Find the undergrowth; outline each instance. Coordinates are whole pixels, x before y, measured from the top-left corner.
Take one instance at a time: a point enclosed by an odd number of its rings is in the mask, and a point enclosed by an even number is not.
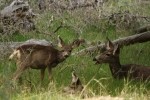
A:
[[[97,65],[92,61],[93,57],[97,55],[97,53],[93,54],[87,54],[82,56],[78,55],[71,56],[65,61],[61,63],[55,68],[54,68],[52,73],[54,78],[53,82],[48,80],[48,73],[46,72],[45,78],[42,84],[40,86],[40,71],[38,70],[30,69],[26,71],[22,74],[22,84],[17,83],[15,88],[12,84],[13,84],[11,80],[12,76],[16,69],[15,61],[8,61],[8,56],[0,61],[0,97],[4,100],[9,100],[7,99],[16,100],[65,100],[69,100],[80,99],[79,96],[69,95],[63,94],[62,91],[63,87],[67,86],[71,80],[71,73],[74,69],[77,74],[86,88],[89,92],[91,96],[105,96],[109,95],[114,97],[118,96],[119,97],[123,97],[128,100],[146,100],[150,99],[150,82],[144,82],[128,80],[119,80],[113,79],[109,68],[107,64]],[[108,25],[105,20],[93,19],[89,25],[90,21],[87,24],[87,20],[82,20],[82,17],[77,15],[79,11],[68,13],[67,11],[62,14],[63,16],[56,15],[54,12],[46,11],[35,19],[36,29],[37,30],[26,33],[20,33],[16,32],[13,36],[3,36],[0,39],[1,42],[18,41],[16,42],[25,41],[32,38],[41,39],[46,39],[47,41],[51,41],[56,44],[57,43],[56,39],[57,35],[61,36],[65,42],[71,41],[76,38],[83,38],[87,41],[93,42],[98,41],[105,42],[107,36],[112,40],[133,34],[133,30],[129,29],[130,30],[124,29],[120,30],[116,29],[113,25]],[[149,47],[150,41],[145,43],[132,45],[130,46],[126,46],[121,49],[120,59],[122,64],[134,63],[143,65],[147,66],[150,65],[150,61],[149,57],[150,53],[150,45]],[[143,8],[139,10],[138,6],[130,5],[133,3],[132,0],[121,0],[117,4],[110,1],[112,4],[106,9],[107,13],[114,11],[114,12],[118,12],[118,9],[123,11],[124,10],[128,10],[135,13],[138,11],[144,15],[149,15],[148,11],[148,7]],[[62,20],[65,27],[61,28],[57,33],[52,33],[60,24]],[[78,47],[72,52],[76,52],[84,48],[86,48],[82,46]],[[54,15],[55,19],[50,24],[49,22]],[[109,5],[107,3],[103,9]],[[128,7],[124,6],[129,3]],[[33,5],[35,3],[30,3]]]

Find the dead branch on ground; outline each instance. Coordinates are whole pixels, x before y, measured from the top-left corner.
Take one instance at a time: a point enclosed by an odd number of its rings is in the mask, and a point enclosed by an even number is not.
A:
[[[146,32],[140,34],[137,34],[121,38],[117,39],[113,41],[113,44],[117,44],[121,47],[131,45],[132,44],[141,43],[145,42],[150,41],[150,31]],[[105,43],[101,43],[100,45],[91,46],[81,50],[81,51],[74,53],[72,54],[75,55],[80,55],[91,52],[94,52],[98,50],[103,51],[105,50]]]

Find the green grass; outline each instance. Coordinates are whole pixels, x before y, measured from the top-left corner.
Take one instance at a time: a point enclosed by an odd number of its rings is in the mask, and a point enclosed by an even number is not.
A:
[[[71,78],[71,74],[72,70],[75,70],[77,74],[81,79],[84,85],[88,84],[87,87],[88,88],[92,91],[93,95],[105,95],[118,96],[122,96],[126,98],[132,98],[132,95],[131,94],[135,95],[133,98],[137,98],[136,96],[138,96],[138,98],[142,98],[148,99],[150,90],[150,86],[146,83],[132,82],[127,82],[123,80],[114,80],[111,75],[110,70],[107,64],[99,65],[95,65],[93,61],[92,62],[93,56],[87,55],[83,55],[85,56],[72,56],[67,59],[67,60],[60,64],[55,68],[53,70],[54,84],[49,86],[48,75],[46,70],[46,73],[42,88],[39,85],[40,75],[40,71],[34,69],[24,72],[22,76],[23,78],[23,84],[19,85],[18,85],[17,89],[13,90],[8,89],[12,86],[7,82],[11,82],[10,80],[12,75],[15,71],[16,70],[16,66],[14,62],[9,62],[6,60],[1,61],[0,68],[1,83],[0,94],[2,95],[7,94],[4,98],[9,97],[15,98],[14,99],[14,100],[18,99],[18,100],[22,98],[30,100],[36,99],[41,100],[46,100],[52,98],[53,100],[57,100],[61,98],[65,100],[65,98],[60,91],[63,87],[68,85],[69,83],[70,85]],[[120,58],[121,56],[121,62],[122,64],[131,63],[135,63],[145,65],[150,65],[149,57],[149,53],[150,47],[146,46],[150,43],[148,42],[149,43],[138,44],[130,46],[124,47],[121,51]],[[63,36],[63,32],[66,33],[66,31],[60,31],[60,35],[65,38],[65,41],[69,41],[69,38],[74,36],[67,37]],[[86,38],[90,40],[90,41],[94,39],[94,36],[91,36]],[[93,34],[97,39],[98,41],[98,34],[93,32]],[[30,86],[27,80],[31,80],[32,85]],[[70,97],[66,97],[71,100],[73,98],[69,96]],[[6,93],[11,90],[10,94]],[[68,32],[67,36],[70,33]],[[32,90],[29,89],[32,87]],[[78,49],[74,51],[74,52],[78,50]],[[100,36],[104,37],[103,35]],[[116,35],[113,36],[116,37]],[[102,40],[105,41],[105,39]]]
[[[74,96],[66,95],[62,93],[62,89],[66,86],[70,84],[71,78],[71,73],[74,69],[82,82],[93,96],[97,96],[110,95],[116,97],[123,97],[128,100],[148,100],[150,97],[150,83],[143,83],[139,81],[121,80],[117,80],[112,77],[108,64],[97,65],[96,66],[92,60],[97,53],[92,55],[88,54],[81,56],[79,55],[71,56],[65,61],[61,63],[55,68],[53,69],[53,73],[54,82],[49,82],[47,70],[46,71],[45,79],[40,87],[40,71],[38,70],[30,69],[26,71],[22,74],[22,84],[17,84],[14,89],[13,84],[11,80],[12,76],[16,69],[16,65],[14,61],[9,62],[7,59],[8,57],[0,61],[0,99],[5,100],[11,99],[14,100],[62,100],[70,100],[79,99],[79,96]],[[45,39],[49,41],[56,43],[57,34],[61,36],[65,42],[70,42],[74,39],[78,37],[83,38],[87,41],[98,41],[105,42],[107,36],[112,40],[122,37],[126,36],[131,35],[132,30],[118,30],[113,26],[108,26],[105,20],[98,21],[94,21],[90,24],[82,21],[82,15],[78,15],[78,12],[70,14],[66,12],[63,13],[62,16],[55,16],[54,12],[51,13],[48,11],[39,16],[35,19],[36,27],[39,32],[35,31],[19,34],[21,33],[17,33],[12,36],[7,36],[0,38],[0,42],[17,41],[25,41],[32,38],[39,39]],[[122,47],[120,55],[121,64],[125,64],[134,63],[143,65],[150,66],[149,52],[150,48],[149,44],[149,42],[138,44]],[[111,12],[112,10],[117,11],[121,8],[118,7],[122,6],[122,10],[128,9],[135,13],[138,7],[133,8],[133,6],[126,9],[125,3],[121,3],[122,0],[117,4],[113,4],[109,7],[107,12]],[[77,30],[71,27],[66,27],[61,29],[55,34],[51,33],[59,26],[62,20],[64,21],[66,26],[76,26]],[[149,10],[145,10],[150,7],[143,7],[142,10],[139,10],[139,13],[143,13],[149,15]],[[85,47],[79,47],[72,52],[77,52]],[[52,16],[56,17],[51,24],[50,21]],[[132,4],[131,0],[127,1]],[[79,37],[77,34],[79,31]],[[29,80],[31,83],[30,85]],[[34,3],[31,4],[34,5]]]

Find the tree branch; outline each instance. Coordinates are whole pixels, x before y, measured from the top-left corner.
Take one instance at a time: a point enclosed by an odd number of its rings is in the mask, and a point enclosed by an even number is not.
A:
[[[121,47],[126,46],[137,43],[141,43],[145,42],[150,41],[150,31],[146,32],[140,34],[136,34],[131,36],[125,37],[118,39],[117,39],[113,41],[112,40],[113,44],[117,44]],[[90,52],[94,52],[98,50],[103,51],[105,50],[105,43],[102,43],[102,44],[94,46],[91,46],[87,48],[81,50],[81,51],[74,53],[72,54],[75,55],[80,55]]]
[[[148,31],[150,31],[150,24],[139,28],[135,30],[135,33],[142,33]]]

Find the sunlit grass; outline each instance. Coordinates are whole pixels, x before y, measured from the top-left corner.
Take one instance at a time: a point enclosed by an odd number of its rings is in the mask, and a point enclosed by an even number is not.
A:
[[[40,75],[40,71],[32,69],[28,70],[22,74],[23,82],[23,84],[18,86],[17,90],[10,90],[8,89],[9,83],[7,86],[6,83],[8,82],[12,82],[9,80],[16,68],[14,62],[2,61],[0,68],[0,72],[2,77],[1,87],[1,91],[4,90],[7,95],[7,91],[11,91],[10,97],[13,97],[14,99],[18,99],[18,100],[22,98],[24,99],[33,100],[33,99],[42,100],[42,99],[46,100],[50,98],[58,100],[58,98],[62,98],[62,100],[66,98],[62,96],[62,92],[60,92],[65,85],[66,87],[69,83],[70,85],[71,77],[71,73],[74,69],[84,85],[91,90],[93,95],[103,95],[120,96],[126,98],[131,98],[141,100],[138,98],[145,98],[142,100],[147,100],[149,97],[150,88],[149,83],[145,83],[127,80],[127,81],[123,80],[119,80],[113,79],[111,75],[110,70],[107,64],[97,65],[96,66],[92,60],[92,57],[88,55],[84,55],[86,56],[73,56],[69,57],[66,61],[60,64],[55,68],[53,70],[54,83],[50,84],[49,83],[48,79],[47,70],[46,73],[45,78],[42,86],[39,86]],[[135,48],[134,46],[127,47],[123,47],[125,48],[121,50],[121,62],[124,63],[132,63],[130,62],[136,63],[135,59],[136,60],[137,60],[136,56],[128,55],[134,53],[130,51],[132,50],[137,51],[144,45],[145,47],[147,43],[141,44]],[[150,49],[149,48],[145,48],[143,54],[144,52],[145,57],[138,58],[140,62],[136,62],[139,64],[145,65],[149,64],[149,60],[144,60],[144,59],[149,57],[150,56],[146,56],[146,52]],[[76,98],[79,99],[78,97],[71,98],[73,97],[71,96],[67,97],[67,98],[71,100]],[[32,85],[29,85],[28,80],[30,80]],[[126,52],[126,48],[128,48],[127,51]],[[128,54],[126,53],[128,50]],[[30,90],[31,88],[32,86],[32,90]],[[139,56],[138,54],[137,57]]]
[[[113,79],[108,64],[97,65],[96,66],[92,60],[97,53],[92,55],[88,54],[82,56],[78,55],[71,56],[65,61],[61,63],[55,68],[54,68],[52,73],[54,79],[52,83],[48,79],[48,74],[46,69],[44,81],[40,87],[40,71],[38,70],[30,69],[26,71],[21,75],[22,79],[22,84],[18,83],[16,88],[13,87],[11,79],[17,67],[14,61],[9,62],[7,58],[0,61],[0,99],[5,100],[11,99],[12,100],[67,100],[77,100],[81,97],[72,95],[67,95],[62,93],[62,89],[66,86],[70,84],[71,78],[71,73],[74,69],[77,74],[86,88],[92,96],[105,96],[109,95],[115,97],[117,96],[125,98],[125,100],[150,100],[150,83],[146,82],[144,83],[139,81],[125,80],[121,80]],[[7,36],[0,39],[1,42],[16,41],[25,41],[32,38],[39,39],[45,39],[54,43],[56,43],[58,34],[62,37],[65,42],[70,42],[74,39],[79,37],[92,42],[98,41],[105,42],[107,36],[112,40],[122,37],[127,36],[131,34],[131,30],[117,30],[112,26],[107,25],[106,21],[102,22],[97,21],[96,25],[94,26],[88,24],[86,25],[80,21],[80,17],[78,18],[70,15],[65,12],[63,16],[56,17],[53,22],[49,21],[52,19],[53,14],[48,11],[39,16],[35,19],[37,31],[33,31],[26,33],[16,33],[12,36]],[[146,66],[150,66],[150,57],[149,59],[150,51],[149,41],[148,43],[137,44],[121,48],[120,58],[121,64],[129,64],[129,63],[145,65]],[[77,34],[78,30],[71,28],[65,27],[67,28],[62,28],[54,34],[52,33],[60,24],[62,18],[67,18],[64,23],[67,27],[67,25],[78,26],[80,32]],[[118,4],[112,3],[118,7],[113,6],[111,10],[117,11],[120,5],[124,11],[126,9],[133,11],[138,7],[132,8],[126,8],[125,2],[121,4],[122,0]],[[85,47],[79,47],[72,51],[76,52],[80,50]],[[148,11],[142,8],[143,13],[149,14]],[[131,3],[132,4],[131,0],[127,0]],[[107,27],[104,30],[103,27]],[[30,3],[33,4],[35,3]],[[150,7],[145,7],[148,8]]]

